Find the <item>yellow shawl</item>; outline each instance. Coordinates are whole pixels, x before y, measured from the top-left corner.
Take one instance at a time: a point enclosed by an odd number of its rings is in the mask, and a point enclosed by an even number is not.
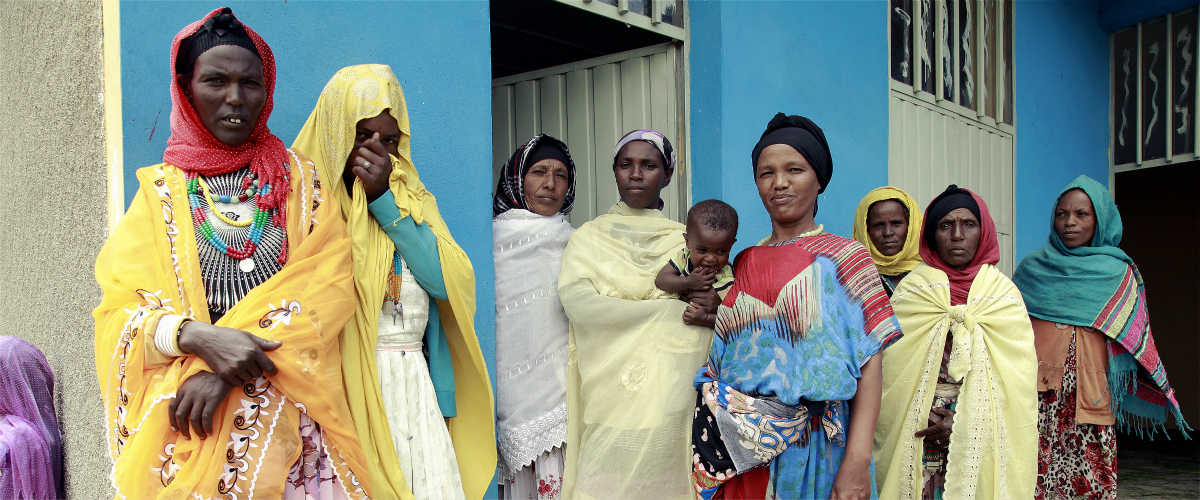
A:
[[[683,225],[665,218],[659,210],[637,210],[620,203],[608,212],[576,230],[565,249],[558,291],[570,323],[567,393],[568,427],[563,499],[602,498],[694,498],[689,479],[691,422],[697,395],[691,381],[707,356],[713,333],[711,329],[684,325],[681,316],[687,304],[654,287],[655,275],[683,245]]]
[[[971,286],[966,305],[950,306],[949,283],[945,272],[922,263],[902,281],[892,298],[894,311],[905,335],[884,352],[882,409],[876,426],[874,456],[880,484],[879,498],[900,499],[920,499],[922,490],[922,439],[912,435],[928,426],[928,419],[948,331],[953,333],[953,343],[947,373],[961,383],[949,447],[945,499],[1020,499],[1033,498],[1038,450],[1036,373],[1037,366],[1032,327],[1021,295],[1013,283],[992,265],[983,265]]]
[[[196,356],[166,358],[153,347],[153,332],[164,314],[182,314],[209,323],[209,312],[200,271],[195,235],[186,193],[184,172],[164,163],[137,171],[140,189],[118,227],[102,248],[96,263],[96,277],[104,296],[94,312],[96,367],[106,413],[107,436],[113,465],[111,477],[119,498],[280,498],[290,468],[300,454],[299,418],[301,409],[320,425],[327,450],[343,486],[353,498],[365,498],[368,476],[342,388],[339,332],[352,313],[350,262],[350,244],[335,201],[320,194],[313,164],[291,152],[290,172],[291,188],[287,203],[288,262],[277,274],[248,293],[215,325],[239,329],[283,344],[269,354],[279,373],[233,389],[214,417],[212,437],[184,439],[168,423],[168,404],[181,383],[208,366]]]
[[[912,197],[899,188],[887,186],[873,189],[860,202],[856,212],[853,229],[853,238],[864,245],[869,251],[880,274],[894,276],[912,271],[922,260],[919,254],[919,246],[920,234],[923,226],[921,209]],[[902,251],[890,257],[885,256],[877,250],[869,236],[867,224],[867,217],[870,206],[877,202],[896,198],[906,207],[909,215],[908,230]]]
[[[377,324],[393,259],[394,245],[368,210],[368,201],[361,180],[355,178],[353,199],[341,185],[345,162],[350,154],[358,120],[375,117],[386,108],[400,128],[399,157],[392,157],[390,188],[402,216],[410,215],[417,224],[427,223],[435,234],[448,301],[438,300],[439,314],[450,349],[455,380],[457,417],[450,419],[450,430],[466,498],[481,498],[491,483],[497,465],[494,408],[490,379],[472,322],[475,311],[475,281],[473,269],[464,251],[457,245],[441,217],[434,196],[425,189],[411,160],[409,119],[402,89],[389,66],[370,64],[343,68],[329,81],[292,147],[311,156],[328,183],[327,190],[338,200],[353,243],[354,288],[358,300],[353,319],[346,326],[342,339],[343,368],[350,409],[370,468],[374,497],[413,499],[400,468],[383,405],[376,358]]]

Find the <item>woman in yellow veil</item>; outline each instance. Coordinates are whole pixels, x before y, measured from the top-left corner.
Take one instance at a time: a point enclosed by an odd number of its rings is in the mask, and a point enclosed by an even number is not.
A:
[[[879,273],[886,293],[890,298],[902,279],[922,261],[919,252],[919,241],[922,224],[922,217],[919,206],[911,196],[903,190],[892,186],[885,186],[870,191],[859,203],[853,224],[853,238],[868,249]]]
[[[455,243],[439,213],[434,196],[422,185],[411,159],[409,123],[402,88],[387,65],[369,64],[344,68],[331,78],[292,147],[313,158],[333,197],[337,197],[352,240],[356,310],[342,337],[343,371],[353,419],[370,468],[373,495],[377,498],[481,498],[488,487],[496,468],[494,409],[490,381],[473,326],[475,288],[473,269],[464,251]],[[429,357],[422,359],[422,344]]]

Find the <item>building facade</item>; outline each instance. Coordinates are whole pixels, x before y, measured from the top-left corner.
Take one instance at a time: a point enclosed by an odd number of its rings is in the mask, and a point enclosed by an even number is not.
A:
[[[1195,1],[880,0],[876,1],[478,0],[451,2],[286,1],[172,2],[123,0],[48,2],[0,0],[0,302],[0,334],[27,337],[46,353],[57,376],[58,402],[65,435],[68,492],[80,498],[109,497],[103,417],[93,363],[91,310],[100,299],[91,269],[100,247],[135,194],[137,168],[159,163],[169,135],[169,46],[180,28],[225,4],[272,45],[279,71],[270,129],[289,145],[310,113],[324,84],[340,67],[364,63],[389,63],[403,85],[411,119],[413,160],[476,271],[476,330],[490,368],[494,365],[493,282],[490,205],[495,173],[520,143],[540,132],[566,140],[580,168],[575,226],[607,210],[618,199],[609,169],[612,144],[629,129],[654,128],[666,132],[682,154],[667,200],[667,215],[680,220],[692,202],[717,197],[740,211],[739,250],[770,234],[770,224],[750,175],[749,153],[770,117],[780,111],[808,116],[825,129],[834,157],[834,177],[819,201],[818,221],[834,234],[849,235],[858,201],[872,188],[890,184],[908,189],[923,205],[950,182],[981,192],[996,215],[1004,247],[1002,269],[1010,273],[1022,256],[1044,244],[1050,225],[1049,208],[1060,189],[1081,173],[1110,185],[1126,219],[1126,246],[1145,274],[1158,345],[1189,422],[1200,422],[1196,360],[1200,265],[1194,207],[1168,186],[1196,185],[1196,148],[1155,158],[1149,145],[1127,162],[1114,125],[1119,118],[1116,46],[1158,29],[1157,20],[1179,27],[1196,18]],[[1188,119],[1175,112],[1172,127],[1189,126],[1195,140],[1195,91]],[[1136,116],[1147,120],[1160,103],[1152,95]],[[1181,62],[1195,44],[1172,44]],[[1154,61],[1149,55],[1137,59],[1149,69]],[[1194,61],[1189,76],[1200,81]],[[1172,94],[1187,91],[1176,81]]]

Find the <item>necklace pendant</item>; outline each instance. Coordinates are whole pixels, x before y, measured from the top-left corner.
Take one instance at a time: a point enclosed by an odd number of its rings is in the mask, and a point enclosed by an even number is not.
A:
[[[385,299],[382,306],[382,313],[388,315],[394,314],[395,308],[395,304],[390,300]]]
[[[238,266],[241,271],[245,273],[251,273],[255,268],[255,264],[252,257],[247,257],[239,262]]]

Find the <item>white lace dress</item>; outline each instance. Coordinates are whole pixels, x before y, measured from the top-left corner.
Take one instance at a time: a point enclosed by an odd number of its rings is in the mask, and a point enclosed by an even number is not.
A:
[[[423,353],[423,337],[429,315],[429,296],[414,279],[406,264],[401,260],[402,280],[400,299],[403,307],[393,313],[386,303],[380,314],[376,357],[379,370],[383,402],[394,445],[408,486],[416,499],[465,499],[458,466],[450,436],[436,398],[435,391]]]

